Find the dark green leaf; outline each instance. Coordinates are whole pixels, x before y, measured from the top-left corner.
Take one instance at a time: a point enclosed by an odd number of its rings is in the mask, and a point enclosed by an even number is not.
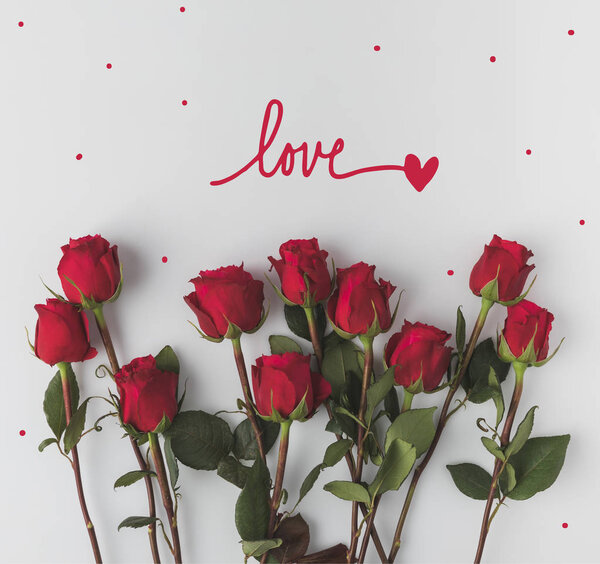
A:
[[[395,386],[393,386],[385,397],[384,400],[384,408],[387,413],[390,422],[393,422],[397,418],[400,413],[400,409],[398,397],[397,390]]]
[[[516,483],[516,476],[515,471],[513,467],[510,463],[507,463],[504,470],[503,474],[506,474],[506,492],[510,492],[515,487]]]
[[[258,455],[258,448],[253,430],[249,419],[244,419],[234,430],[234,438],[233,453],[236,458],[246,460],[254,460]],[[280,425],[270,421],[265,421],[257,417],[257,423],[262,433],[261,437],[265,454],[269,452],[279,435]]]
[[[332,397],[338,401],[347,390],[350,380],[353,376],[360,380],[362,379],[362,371],[360,367],[359,356],[359,349],[353,342],[345,340],[335,346],[325,350],[322,366],[322,373],[324,377],[332,386]]]
[[[390,491],[399,489],[403,482],[410,472],[416,459],[416,455],[415,446],[398,438],[391,442],[381,465],[372,483],[369,487],[369,492],[372,497]]]
[[[57,443],[57,439],[55,438],[47,438],[40,443],[37,449],[41,452],[48,446],[53,443]]]
[[[155,356],[156,366],[159,370],[165,372],[169,372],[179,374],[180,370],[180,364],[178,358],[172,348],[168,344]]]
[[[302,500],[313,487],[321,472],[325,467],[323,464],[317,464],[309,473],[304,480],[300,488],[298,503]]]
[[[83,432],[85,424],[87,405],[91,398],[87,398],[73,414],[69,423],[65,430],[64,439],[63,438],[65,454],[70,452],[70,451],[79,441]]]
[[[331,419],[326,425],[325,430],[332,433],[339,435],[343,434],[343,430],[341,426],[335,419]]]
[[[347,481],[333,481],[324,485],[323,489],[330,492],[337,497],[345,500],[362,502],[368,505],[370,505],[371,500],[368,491],[360,484]]]
[[[66,427],[66,420],[62,384],[60,372],[57,372],[50,382],[45,393],[43,407],[47,422],[57,439],[60,439]],[[79,403],[79,390],[76,378],[72,369],[69,364],[67,375],[70,387],[71,405],[72,410],[76,410]]]
[[[271,555],[275,557],[281,564],[295,562],[305,554],[308,548],[310,540],[309,526],[299,513],[293,517],[289,517],[283,520],[278,527],[275,534],[283,541],[279,547],[271,551]]]
[[[180,412],[176,417],[168,430],[164,435],[170,439],[173,452],[180,462],[195,469],[212,470],[216,469],[220,460],[229,453],[233,445],[233,436],[226,422],[217,416],[199,410]]]
[[[282,354],[288,352],[296,352],[302,354],[303,352],[301,346],[292,339],[286,336],[278,335],[272,335],[269,337],[269,341],[271,352],[271,354]]]
[[[286,304],[284,307],[285,318],[289,328],[294,334],[310,342],[311,340],[308,324],[304,310],[301,306],[290,306]],[[322,304],[318,304],[315,309],[318,333],[320,338],[323,337],[327,323],[325,312]]]
[[[490,337],[477,345],[474,352],[463,380],[462,385],[466,392],[470,391],[469,400],[474,403],[483,403],[493,397],[493,391],[489,385],[489,379],[490,367],[493,368],[497,378],[500,383],[506,379],[510,367],[510,363],[505,363],[498,358],[494,344]]]
[[[375,408],[382,402],[394,385],[394,380],[395,368],[391,367],[385,372],[378,381],[374,382],[367,390],[367,405],[365,415],[365,420],[367,424],[371,421]]]
[[[229,455],[227,455],[219,461],[217,469],[217,475],[241,489],[245,486],[248,474],[250,472],[250,468],[243,465],[236,459]]]
[[[496,426],[499,425],[503,417],[505,408],[503,394],[494,369],[490,365],[490,369],[488,377],[488,385],[491,392],[491,396],[496,408],[497,413],[496,416]]]
[[[460,305],[457,309],[457,318],[455,335],[456,345],[459,357],[461,360],[463,355],[465,344],[466,323]]]
[[[471,498],[479,500],[486,500],[492,483],[492,476],[484,469],[474,464],[468,463],[452,465],[445,466],[450,472],[456,486],[461,492]]]
[[[508,497],[517,500],[525,500],[546,489],[554,483],[562,468],[568,444],[570,439],[570,434],[561,436],[541,437],[528,439],[523,447],[515,454],[511,456],[510,461],[515,470],[516,486],[509,492]]]
[[[172,449],[170,436],[164,439],[164,449],[167,466],[169,473],[170,481],[172,488],[175,488],[178,480],[179,474],[179,470],[177,460],[174,454]]]
[[[334,348],[346,340],[341,337],[334,331],[333,331],[323,338],[323,347],[324,351]]]
[[[527,413],[522,421],[519,425],[513,438],[506,448],[505,450],[507,458],[519,452],[525,444],[531,434],[534,422],[534,413],[538,406],[533,406]]]
[[[155,476],[156,474],[151,471],[147,471],[137,470],[128,472],[117,479],[114,484],[114,488],[123,487],[131,485],[147,476]]]
[[[270,482],[269,471],[259,456],[255,461],[247,476],[246,483],[237,500],[235,510],[235,519],[236,527],[241,538],[246,541],[261,540],[267,536],[270,512]]]
[[[427,451],[432,441],[435,434],[435,427],[433,421],[433,417],[436,407],[430,407],[432,408],[412,409],[399,414],[387,431],[385,446],[386,451],[394,440],[399,438],[415,446],[417,458]]]
[[[245,555],[249,557],[260,557],[266,552],[281,545],[282,544],[282,540],[278,538],[274,539],[266,539],[251,541],[242,541],[242,549]]]
[[[118,530],[124,527],[129,528],[139,528],[150,525],[159,520],[155,517],[141,516],[130,516],[122,521],[118,526]]]
[[[353,443],[353,441],[349,439],[342,439],[333,443],[327,447],[323,460],[324,466],[331,467],[338,463],[345,455],[351,447]]]
[[[500,447],[495,441],[488,437],[483,436],[485,437],[481,437],[481,440],[485,448],[495,457],[502,461],[503,461],[507,458],[504,453]]]

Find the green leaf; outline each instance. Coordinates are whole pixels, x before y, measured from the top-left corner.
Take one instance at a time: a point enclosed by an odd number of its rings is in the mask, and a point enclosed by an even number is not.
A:
[[[392,385],[392,387],[384,399],[384,408],[390,421],[393,422],[397,418],[400,413],[400,409],[397,391],[396,387]]]
[[[44,412],[49,426],[57,439],[60,439],[66,427],[66,422],[64,402],[60,370],[50,381],[45,394],[43,405]],[[71,404],[72,410],[76,410],[79,403],[79,390],[76,378],[72,369],[69,364],[67,375],[70,387]]]
[[[474,464],[468,463],[453,465],[446,466],[450,473],[455,484],[462,493],[473,499],[482,500],[487,499],[492,482],[492,476],[484,469]]]
[[[295,563],[305,554],[308,548],[310,540],[310,535],[309,526],[300,514],[298,514],[284,519],[277,528],[276,533],[277,537],[282,540],[281,546],[272,550],[271,554],[278,562],[285,563]]]
[[[493,391],[489,385],[490,366],[493,369],[500,384],[506,379],[511,364],[502,361],[498,358],[494,344],[490,337],[477,345],[474,352],[462,383],[465,392],[470,392],[469,401],[479,404],[487,401],[493,397]]]
[[[45,448],[51,444],[56,443],[58,442],[56,438],[47,438],[40,443],[38,447],[39,452],[42,452]]]
[[[179,470],[177,460],[173,452],[170,437],[164,438],[164,449],[166,462],[169,473],[170,481],[172,488],[175,488],[178,480],[179,474]]]
[[[430,407],[432,408],[412,409],[399,414],[387,431],[385,445],[385,449],[387,452],[391,443],[398,438],[415,446],[417,458],[427,451],[432,441],[435,434],[435,426],[433,422],[433,417],[436,407]]]
[[[286,336],[278,335],[272,335],[269,337],[269,341],[271,352],[271,354],[282,354],[288,352],[295,352],[303,354],[301,346],[292,339]]]
[[[233,436],[226,422],[217,416],[199,410],[181,412],[177,415],[165,435],[170,439],[173,452],[180,462],[195,469],[210,470],[215,470],[220,460],[229,453],[233,445]]]
[[[496,415],[496,428],[502,420],[505,408],[503,394],[499,383],[494,370],[490,365],[490,371],[488,377],[488,384],[491,391],[492,399],[496,407],[497,414]]]
[[[327,447],[323,460],[323,465],[327,467],[331,467],[337,464],[346,454],[351,447],[353,443],[353,441],[349,439],[342,439],[333,443]]]
[[[538,406],[533,406],[527,413],[522,421],[519,425],[513,438],[506,448],[505,451],[507,458],[519,452],[523,447],[531,434],[534,422],[534,413]]]
[[[267,539],[251,541],[242,541],[242,549],[245,555],[249,557],[260,557],[266,552],[274,548],[279,547],[282,543],[282,539],[276,538],[278,539]]]
[[[516,476],[514,468],[510,463],[507,463],[502,474],[506,474],[506,489],[505,493],[507,493],[514,489],[516,482]]]
[[[228,454],[220,460],[217,469],[217,475],[241,489],[245,486],[250,468],[243,465],[236,459]]]
[[[394,385],[394,380],[395,368],[391,367],[385,372],[378,381],[374,382],[367,390],[367,405],[365,415],[365,420],[367,424],[371,421],[375,408],[382,402]]]
[[[520,500],[528,499],[537,493],[546,489],[554,483],[562,468],[568,444],[570,439],[570,435],[560,435],[562,436],[540,437],[528,439],[525,444],[517,453],[512,455],[510,461],[515,470],[516,486],[507,494],[511,499]]]
[[[398,438],[391,442],[381,465],[372,483],[369,487],[369,492],[373,498],[376,494],[382,494],[386,492],[399,489],[403,482],[411,471],[416,459],[416,451],[413,445]]]
[[[87,405],[91,398],[87,398],[73,414],[69,423],[65,430],[63,442],[64,442],[64,447],[65,453],[69,453],[70,451],[79,441],[83,432],[85,424]]]
[[[254,460],[258,455],[258,448],[250,420],[245,418],[235,429],[233,435],[234,439],[233,452],[236,458],[244,460]],[[269,452],[279,435],[280,425],[270,421],[265,421],[257,417],[257,424],[262,432],[262,441],[265,454]]]
[[[150,525],[159,520],[155,517],[141,516],[130,516],[122,521],[118,526],[118,530],[125,527],[128,528],[139,528]]]
[[[464,351],[466,334],[466,324],[464,316],[461,310],[461,305],[457,309],[457,316],[455,336],[457,352],[458,352],[459,359],[462,359]]]
[[[270,512],[270,482],[269,471],[259,456],[255,461],[247,476],[246,482],[238,498],[235,508],[235,521],[238,532],[243,540],[250,541],[263,539],[267,536]]]
[[[490,438],[485,436],[480,438],[485,448],[495,457],[502,461],[506,460],[505,454],[498,444]]]
[[[360,484],[348,481],[333,481],[324,485],[323,489],[342,499],[352,501],[358,501],[370,505],[371,501],[368,491]]]
[[[178,375],[180,372],[180,364],[177,356],[173,350],[170,345],[166,345],[155,357],[156,367],[161,371],[174,373]]]
[[[285,318],[289,328],[294,334],[310,342],[311,339],[305,312],[302,306],[290,306],[286,304],[284,307]],[[315,308],[315,312],[319,337],[322,338],[324,334],[327,323],[325,312],[322,304],[318,304]]]
[[[324,464],[317,464],[309,473],[304,480],[300,488],[298,503],[304,498],[314,485],[319,476],[321,471],[325,468]]]
[[[339,422],[334,419],[336,418],[329,420],[325,428],[326,432],[330,432],[341,436],[344,431],[342,427]]]
[[[322,367],[322,371],[323,377],[332,385],[332,395],[335,400],[339,402],[340,398],[347,390],[350,380],[354,375],[359,381],[362,380],[362,371],[360,367],[359,356],[359,349],[353,342],[344,340],[336,345],[325,349]]]
[[[149,471],[136,470],[128,472],[121,476],[116,480],[114,484],[114,488],[125,487],[131,485],[147,476],[156,476],[155,472]]]

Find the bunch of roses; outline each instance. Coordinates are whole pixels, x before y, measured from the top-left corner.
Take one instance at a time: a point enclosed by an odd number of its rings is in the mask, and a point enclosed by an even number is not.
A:
[[[525,299],[524,286],[533,266],[527,263],[532,254],[522,245],[494,236],[471,271],[470,288],[481,300],[481,308],[467,342],[465,320],[459,307],[455,332],[456,350],[447,345],[452,335],[427,323],[406,321],[384,346],[384,371],[379,375],[374,365],[374,341],[393,327],[399,300],[393,312],[389,302],[397,287],[375,275],[375,267],[361,262],[331,273],[327,264],[328,253],[320,248],[317,239],[288,241],[279,247],[280,258],[268,257],[280,281],[272,286],[283,302],[289,330],[312,345],[312,354],[304,354],[303,345],[288,336],[270,335],[271,354],[259,357],[252,367],[250,384],[241,345],[242,335],[257,332],[265,321],[264,286],[240,265],[202,271],[192,281],[195,290],[183,298],[197,318],[199,335],[211,342],[231,341],[243,397],[237,404],[246,417],[233,431],[223,418],[200,410],[181,411],[182,396],[178,402],[179,359],[168,345],[156,355],[137,358],[120,368],[103,311],[104,304],[115,301],[121,291],[122,276],[116,247],[98,235],[72,240],[65,247],[57,270],[65,294],[34,307],[39,316],[33,349],[38,358],[60,369],[46,390],[45,412],[54,437],[41,443],[40,450],[54,443],[73,466],[83,514],[97,563],[102,559],[83,493],[76,445],[84,434],[87,399],[81,402],[71,363],[91,359],[98,353],[90,344],[86,309],[93,313],[107,354],[116,392],[109,391],[110,415],[116,415],[130,440],[139,468],[118,478],[114,487],[127,486],[144,479],[148,496],[148,515],[125,518],[118,527],[148,527],[153,562],[160,562],[155,525],[163,525],[155,510],[153,479],[158,481],[171,535],[163,534],[176,563],[182,561],[177,521],[178,462],[199,470],[216,470],[218,475],[241,489],[234,514],[245,558],[253,557],[262,562],[364,562],[371,539],[381,562],[394,562],[415,490],[449,420],[468,401],[479,403],[492,399],[496,407],[495,424],[477,420],[479,428],[492,434],[481,439],[495,460],[492,474],[470,463],[447,466],[458,489],[472,498],[486,500],[476,559],[479,563],[491,521],[506,498],[526,499],[552,485],[561,469],[570,436],[530,438],[535,407],[529,411],[513,436],[512,429],[521,396],[526,367],[546,364],[553,314]],[[322,487],[337,497],[352,502],[349,540],[308,556],[309,526],[296,509],[323,471],[345,459],[350,479],[331,481]],[[283,488],[291,423],[309,421],[322,404],[329,418],[325,430],[335,436],[320,462],[303,481],[296,504],[281,512],[291,488]],[[383,494],[398,490],[412,472],[412,478],[390,548],[386,552],[374,521]],[[478,342],[490,309],[496,302],[507,308],[507,317],[496,346],[490,338]],[[417,394],[432,394],[445,389],[446,397],[434,423],[434,407],[411,407]],[[505,410],[502,387],[511,364],[514,368],[515,384],[509,410]],[[276,472],[272,480],[266,456],[279,438]],[[466,393],[456,408],[451,403],[460,387]],[[541,455],[547,457],[541,471],[536,463]],[[98,421],[88,430],[99,430]],[[326,333],[327,319],[333,331]]]

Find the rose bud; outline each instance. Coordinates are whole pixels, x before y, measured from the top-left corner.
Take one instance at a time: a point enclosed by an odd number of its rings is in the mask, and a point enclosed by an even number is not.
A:
[[[347,338],[357,335],[376,334],[389,330],[393,320],[389,305],[389,299],[396,287],[380,278],[377,283],[374,276],[375,267],[361,262],[345,269],[337,269],[337,287],[329,300],[327,310],[329,318],[335,329]]]
[[[290,240],[280,246],[279,252],[281,256],[280,260],[270,256],[269,260],[279,276],[281,283],[281,295],[292,304],[307,307],[312,307],[316,304],[325,300],[330,295],[332,282],[326,261],[328,253],[320,249],[316,237],[309,240]]]
[[[251,274],[245,271],[242,266],[228,266],[213,270],[201,271],[198,277],[191,280],[196,290],[183,298],[196,315],[201,329],[210,340],[221,341],[224,337],[233,338],[238,337],[240,332],[252,332],[257,329],[264,320],[263,313],[263,303],[264,299],[263,282],[254,279]]]
[[[54,365],[60,362],[78,362],[90,359],[96,356],[97,351],[90,346],[88,325],[88,321],[84,313],[71,304],[55,299],[48,299],[45,305],[39,304],[34,307],[39,317],[36,325],[34,351],[36,356],[49,365]]]
[[[509,302],[520,298],[528,275],[535,265],[528,265],[527,261],[534,254],[525,247],[515,242],[502,239],[495,234],[490,244],[485,246],[483,254],[473,268],[469,282],[470,288],[475,295],[483,297],[492,301]]]
[[[57,269],[63,289],[69,301],[82,304],[85,308],[92,309],[97,305],[107,301],[114,301],[118,296],[121,284],[121,271],[116,244],[111,247],[109,242],[99,235],[88,236],[77,239],[70,239],[69,244],[61,247],[63,254]]]
[[[402,329],[391,337],[385,349],[385,361],[388,366],[395,366],[395,383],[414,393],[422,390],[431,391],[439,385],[449,366],[452,348],[444,345],[452,335],[433,326],[417,322],[413,324],[405,320]]]
[[[331,395],[331,386],[319,373],[311,372],[310,365],[310,356],[305,356],[295,352],[259,357],[252,367],[252,373],[254,397],[257,411],[263,418],[279,422],[289,419],[298,420],[303,420],[312,416],[321,403]]]
[[[177,396],[178,375],[172,372],[163,371],[157,368],[155,358],[150,355],[145,357],[137,358],[122,368],[115,376],[115,380],[119,394],[122,420],[124,424],[131,425],[138,431],[144,433],[153,432],[161,422],[165,415],[171,423],[178,412]]]
[[[517,362],[539,366],[548,361],[549,336],[554,318],[553,314],[528,300],[523,300],[515,305],[508,307],[504,328],[500,336],[498,346],[498,356],[506,362]]]

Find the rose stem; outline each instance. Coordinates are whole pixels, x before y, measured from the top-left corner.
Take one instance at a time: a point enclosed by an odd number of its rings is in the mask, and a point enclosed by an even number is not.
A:
[[[488,313],[494,302],[482,297],[481,309],[471,335],[457,375],[454,383],[450,386],[440,414],[439,420],[433,440],[425,456],[419,465],[414,471],[412,480],[408,491],[405,500],[394,535],[391,549],[388,558],[389,564],[393,563],[400,547],[401,539],[401,535],[419,479],[430,460],[436,448],[448,419],[447,415],[454,395],[461,383],[474,351],[478,339],[484,326]]]
[[[79,501],[95,559],[95,563],[101,563],[102,559],[94,527],[89,514],[85,500],[81,476],[77,447],[73,446],[71,450],[72,458],[71,464],[74,474]],[[65,416],[67,427],[70,422],[72,413],[70,386],[68,374],[69,363],[63,362],[57,363],[60,372],[65,410]]]
[[[409,392],[409,391],[405,389],[404,392],[403,402],[402,407],[400,413],[404,413],[406,411],[411,409],[412,403],[414,396],[415,395]]]
[[[119,364],[106,321],[104,317],[102,304],[93,310],[96,321],[111,367],[114,376],[120,369]],[[157,540],[156,530],[156,526],[153,521],[148,527],[149,540],[154,564],[160,564],[160,557]],[[151,476],[145,474],[144,479],[147,493],[149,512],[149,518],[156,518],[156,508],[152,481]],[[140,469],[145,472],[149,470],[148,466],[137,442],[131,435],[129,439]]]
[[[501,447],[505,447],[509,444],[511,431],[516,413],[519,404],[523,389],[523,378],[527,365],[519,362],[514,362],[513,366],[515,373],[515,385],[511,402],[500,439]],[[490,515],[491,509],[496,491],[498,479],[506,464],[497,458],[495,461],[493,477],[484,512],[477,551],[475,559],[475,564],[480,564],[485,543],[491,522]]]
[[[150,432],[148,435],[150,448],[162,496],[163,504],[167,514],[171,530],[175,563],[181,564],[182,560],[177,521],[174,513],[174,509],[162,453],[157,434]]]
[[[374,521],[375,515],[382,495],[376,495],[374,499],[372,508],[367,520],[365,534],[364,534],[358,559],[358,563],[360,564],[364,563],[366,557],[366,553],[369,542],[371,532],[374,525]],[[385,562],[385,559],[382,561]]]
[[[305,312],[314,353],[316,357],[319,370],[322,375],[323,352],[320,340],[316,321],[315,308],[303,308]],[[386,563],[386,555],[377,531],[373,524],[371,524],[370,533],[377,551],[382,563]],[[353,476],[355,469],[354,460],[351,451],[347,451],[345,457],[351,476]],[[333,414],[329,402],[326,402],[325,405],[330,421],[333,420]],[[364,503],[360,502],[359,506],[364,517],[368,511]],[[335,434],[337,441],[342,440],[341,435]]]
[[[246,408],[246,415],[249,420],[255,436],[259,452],[264,463],[266,459],[262,438],[262,432],[260,428],[254,411],[252,394],[251,394],[244,356],[242,351],[240,338],[231,338],[237,368],[244,397]]]
[[[361,334],[360,339],[363,344],[365,353],[361,395],[358,416],[358,420],[364,424],[364,418],[366,410],[367,390],[371,382],[372,369],[373,365],[373,337],[369,337]],[[363,454],[364,450],[365,428],[360,423],[358,427],[356,469],[353,478],[353,482],[360,483],[362,475],[362,470],[364,458]],[[352,521],[351,532],[352,536],[348,556],[348,563],[354,562],[358,539],[357,535],[358,523],[358,501],[352,501]]]

